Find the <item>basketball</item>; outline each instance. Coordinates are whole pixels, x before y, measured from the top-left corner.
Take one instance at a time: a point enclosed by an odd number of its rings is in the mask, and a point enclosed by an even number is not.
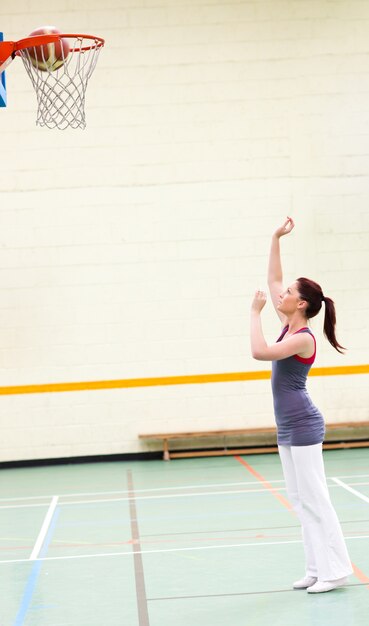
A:
[[[28,49],[29,55],[32,63],[35,68],[44,71],[54,71],[63,65],[67,58],[70,50],[68,40],[63,38],[58,41],[38,46],[34,46]],[[44,26],[32,31],[29,36],[52,34],[57,34],[61,32],[53,26]]]

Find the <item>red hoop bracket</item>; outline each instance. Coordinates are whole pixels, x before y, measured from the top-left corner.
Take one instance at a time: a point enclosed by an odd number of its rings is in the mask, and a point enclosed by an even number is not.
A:
[[[11,57],[13,56],[15,49],[16,42],[10,41],[1,41],[0,44],[0,67]]]

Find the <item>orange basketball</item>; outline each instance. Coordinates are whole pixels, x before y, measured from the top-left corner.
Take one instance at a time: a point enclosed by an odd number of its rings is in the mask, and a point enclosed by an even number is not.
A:
[[[58,41],[37,46],[32,46],[28,50],[31,61],[35,68],[44,71],[54,71],[63,65],[67,58],[70,50],[70,47],[67,39],[63,38]],[[61,32],[53,26],[44,26],[32,31],[29,36],[52,34],[57,34]]]

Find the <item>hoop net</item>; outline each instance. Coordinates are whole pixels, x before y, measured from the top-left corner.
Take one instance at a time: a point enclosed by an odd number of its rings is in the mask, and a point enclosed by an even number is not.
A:
[[[38,45],[31,45],[18,49],[17,53],[22,59],[36,93],[38,105],[36,124],[50,128],[58,128],[63,130],[69,127],[84,129],[86,125],[85,116],[85,98],[88,81],[94,70],[101,50],[104,45],[104,39],[87,35],[70,35],[58,34],[57,39],[61,43],[66,40],[69,45],[69,50],[61,45],[59,59],[61,63],[55,70],[48,65],[49,59],[44,57],[48,54],[45,37],[39,36],[40,43],[37,42],[38,37],[33,37],[30,42],[36,41]],[[49,40],[55,41],[55,36]]]

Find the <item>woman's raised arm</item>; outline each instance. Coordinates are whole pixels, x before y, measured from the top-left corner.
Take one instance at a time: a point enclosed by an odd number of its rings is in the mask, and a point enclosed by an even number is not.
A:
[[[282,323],[285,323],[285,316],[279,312],[278,307],[279,297],[284,290],[283,283],[283,275],[280,252],[280,245],[279,241],[281,237],[291,232],[294,227],[294,222],[292,218],[288,217],[287,218],[283,225],[274,232],[272,238],[270,252],[268,270],[268,285],[273,305]]]

